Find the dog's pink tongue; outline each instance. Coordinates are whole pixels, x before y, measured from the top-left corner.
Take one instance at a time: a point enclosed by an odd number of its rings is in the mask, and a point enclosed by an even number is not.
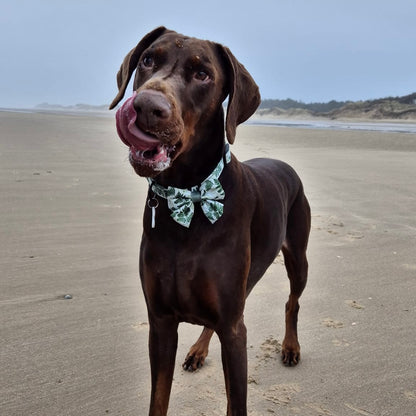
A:
[[[120,109],[116,113],[116,125],[118,134],[122,141],[129,147],[133,146],[137,150],[145,150],[156,147],[160,142],[158,140],[142,131],[137,127],[135,123],[137,116],[137,114],[134,108],[134,100],[138,92],[134,92],[130,98],[126,100]]]

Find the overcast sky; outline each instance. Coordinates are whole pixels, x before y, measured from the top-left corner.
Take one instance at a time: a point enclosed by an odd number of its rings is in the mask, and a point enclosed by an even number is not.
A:
[[[186,35],[213,40],[228,46],[251,73],[258,84],[263,98],[291,98],[304,101],[355,100],[408,94],[416,91],[416,0],[410,0],[220,0],[0,0],[0,107],[31,107],[42,102],[67,105],[82,103],[97,105],[110,103],[116,93],[115,75],[125,54],[149,31],[161,24]]]

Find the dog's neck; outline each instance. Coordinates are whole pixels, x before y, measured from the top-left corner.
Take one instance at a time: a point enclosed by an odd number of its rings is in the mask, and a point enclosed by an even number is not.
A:
[[[189,188],[199,184],[211,174],[223,156],[225,151],[225,137],[223,128],[220,129],[204,129],[204,136],[192,138],[194,145],[189,151],[179,156],[173,163],[171,167],[154,178],[155,182],[164,187]],[[219,123],[212,123],[216,127]]]

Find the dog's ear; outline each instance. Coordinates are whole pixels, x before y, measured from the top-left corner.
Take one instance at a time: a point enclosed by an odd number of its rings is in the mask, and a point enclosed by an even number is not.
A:
[[[110,110],[114,108],[122,99],[125,93],[128,84],[132,75],[136,68],[140,58],[144,50],[148,48],[153,42],[163,34],[168,31],[165,27],[161,26],[148,33],[127,55],[124,59],[118,72],[117,77],[117,84],[119,89],[118,93],[111,104],[109,108]]]
[[[232,144],[235,140],[236,130],[237,126],[247,120],[255,111],[260,103],[260,93],[257,85],[251,76],[242,64],[238,61],[227,47],[219,45],[221,53],[225,62],[228,92],[229,98],[226,119],[226,132],[228,141]]]

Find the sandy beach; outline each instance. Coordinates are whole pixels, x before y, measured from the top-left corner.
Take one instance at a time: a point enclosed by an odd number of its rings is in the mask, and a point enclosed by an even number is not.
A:
[[[0,112],[0,414],[6,416],[146,416],[151,388],[147,347],[147,314],[138,276],[138,249],[141,233],[141,219],[148,183],[135,175],[128,162],[127,149],[117,137],[113,117],[27,113]],[[299,172],[312,208],[313,226],[308,254],[310,269],[308,285],[300,301],[299,334],[303,359],[295,369],[282,366],[279,349],[284,329],[284,307],[288,294],[288,279],[279,256],[247,300],[245,316],[248,333],[249,378],[248,397],[249,415],[414,416],[416,405],[416,134],[388,132],[306,129],[248,125],[240,126],[233,151],[240,160],[263,156],[283,159]],[[182,323],[169,414],[180,416],[224,416],[227,410],[218,338],[214,337],[205,367],[193,374],[183,371],[180,364],[201,328]]]

